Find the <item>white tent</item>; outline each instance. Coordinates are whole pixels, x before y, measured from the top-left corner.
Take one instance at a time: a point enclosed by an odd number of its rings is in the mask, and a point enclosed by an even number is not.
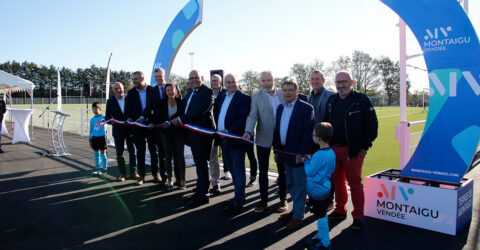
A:
[[[7,95],[11,95],[12,92],[25,91],[33,98],[33,90],[35,86],[32,82],[21,78],[10,74],[0,70],[0,94],[6,93]]]
[[[6,96],[5,100],[6,104],[10,98],[10,108],[12,104],[11,94],[14,92],[25,91],[30,95],[31,99],[31,109],[33,109],[33,90],[35,86],[32,82],[13,75],[0,70],[0,94]],[[31,120],[31,129],[31,133],[33,130],[33,124]]]

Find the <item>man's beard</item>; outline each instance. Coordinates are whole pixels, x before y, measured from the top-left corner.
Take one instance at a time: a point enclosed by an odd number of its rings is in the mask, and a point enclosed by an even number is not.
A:
[[[274,86],[273,85],[271,86],[262,88],[267,92],[275,91],[274,90]]]

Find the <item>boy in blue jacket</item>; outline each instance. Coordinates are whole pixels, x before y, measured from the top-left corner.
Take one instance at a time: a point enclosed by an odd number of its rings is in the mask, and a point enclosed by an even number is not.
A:
[[[304,165],[307,178],[307,192],[310,198],[311,211],[317,219],[317,235],[315,236],[309,241],[310,249],[330,249],[330,243],[328,223],[327,209],[331,201],[331,183],[330,179],[335,169],[335,155],[329,143],[333,136],[333,128],[331,124],[326,122],[316,123],[314,128],[313,141],[320,146],[320,149],[315,153],[311,159],[306,159]]]
[[[99,102],[93,102],[92,105],[92,111],[95,116],[91,118],[90,123],[89,141],[91,147],[94,151],[95,160],[95,164],[96,170],[92,173],[95,175],[101,175],[106,174],[107,170],[107,160],[106,149],[107,149],[105,128],[104,125],[99,125],[104,121],[105,117],[101,113],[101,106]],[[100,162],[102,162],[102,169],[100,169]]]

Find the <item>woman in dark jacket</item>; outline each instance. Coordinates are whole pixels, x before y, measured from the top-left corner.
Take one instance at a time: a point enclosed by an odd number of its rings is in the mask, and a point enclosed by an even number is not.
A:
[[[178,92],[178,88],[172,83],[167,83],[165,86],[165,97],[162,102],[160,120],[164,122],[160,126],[164,131],[162,138],[162,142],[165,153],[165,164],[167,172],[167,187],[169,190],[173,190],[172,173],[172,157],[174,161],[174,165],[175,185],[179,186],[181,189],[185,189],[185,165],[184,153],[185,133],[184,128],[171,125],[168,121],[173,119],[184,113],[184,108]]]

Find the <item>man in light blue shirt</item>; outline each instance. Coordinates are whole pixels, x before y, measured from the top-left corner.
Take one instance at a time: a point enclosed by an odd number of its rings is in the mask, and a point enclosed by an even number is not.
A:
[[[310,152],[312,145],[312,141],[311,136],[313,131],[314,119],[314,110],[312,106],[298,98],[298,84],[294,78],[286,78],[282,84],[282,91],[285,103],[279,106],[277,112],[273,144],[274,148],[297,155],[279,153],[275,153],[275,159],[280,169],[283,167],[286,173],[286,182],[287,188],[293,201],[293,207],[291,212],[282,214],[279,219],[288,221],[287,229],[296,229],[302,224],[305,210],[306,194],[306,186],[307,182],[302,156],[306,155]]]

